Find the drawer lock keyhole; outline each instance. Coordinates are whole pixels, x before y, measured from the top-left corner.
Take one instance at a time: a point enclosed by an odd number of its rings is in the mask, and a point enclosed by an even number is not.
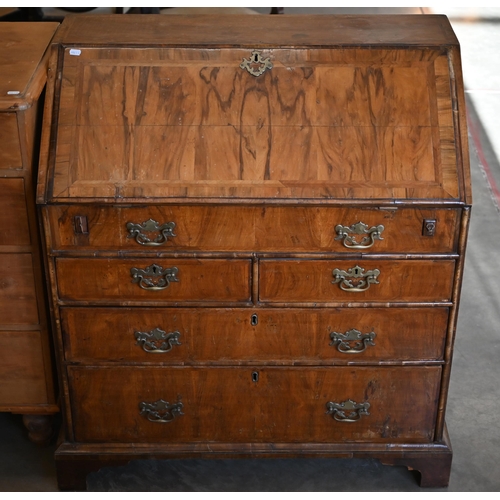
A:
[[[251,324],[252,326],[256,326],[258,323],[258,316],[257,314],[253,314],[251,317]]]
[[[258,383],[259,378],[259,374],[256,370],[255,372],[252,372],[252,381],[256,383],[257,381]]]

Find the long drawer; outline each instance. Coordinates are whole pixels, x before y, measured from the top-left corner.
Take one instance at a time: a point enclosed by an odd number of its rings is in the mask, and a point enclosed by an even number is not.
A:
[[[249,302],[251,293],[251,261],[240,259],[124,259],[88,259],[62,258],[56,260],[60,299],[67,300],[108,302],[141,301],[184,302],[188,301]]]
[[[441,367],[411,367],[354,368],[344,367],[307,369],[303,368],[250,367],[240,368],[120,368],[68,367],[75,441],[88,442],[313,442],[350,441],[388,442],[430,442],[433,438]]]
[[[24,179],[20,178],[4,178],[0,180],[0,246],[21,245],[29,245],[31,244],[24,187]],[[0,142],[2,149],[4,144]]]
[[[201,206],[155,206],[130,208],[71,205],[50,207],[49,211],[54,249],[59,250],[160,250],[236,251],[283,252],[353,252],[450,253],[456,249],[458,210],[452,209],[379,209],[312,207]]]
[[[62,324],[66,359],[73,362],[91,363],[98,361],[179,364],[205,363],[210,364],[243,364],[256,363],[279,364],[343,364],[359,362],[437,360],[442,359],[448,316],[448,308],[414,308],[298,309],[272,309],[104,308],[61,307]]]
[[[8,325],[17,324],[31,325],[38,324],[39,320],[32,258],[31,254],[23,253],[8,253],[0,254],[0,324]]]
[[[42,348],[42,340],[40,331],[0,331],[0,351],[2,355],[0,366],[0,404],[15,405],[31,405],[48,403],[46,375],[46,370]]]
[[[451,260],[353,260],[280,260],[264,259],[260,262],[259,273],[259,300],[263,303],[325,303],[338,301],[359,302],[443,302],[451,300],[455,261]]]

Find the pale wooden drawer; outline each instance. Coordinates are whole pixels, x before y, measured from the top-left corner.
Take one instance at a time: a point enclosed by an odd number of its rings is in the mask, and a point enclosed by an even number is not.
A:
[[[436,253],[449,253],[455,250],[459,213],[457,209],[378,209],[315,207],[288,207],[163,205],[131,208],[66,205],[48,207],[55,250],[137,250],[146,251],[190,250],[215,251],[305,252]],[[434,236],[424,235],[426,222],[434,225]],[[363,230],[353,226],[361,222],[367,228]],[[150,223],[150,231],[144,228],[148,220],[155,221]],[[167,229],[165,238],[161,233],[161,226]],[[82,234],[82,220],[85,228]]]
[[[364,367],[306,368],[258,367],[232,368],[146,368],[118,367],[114,368],[68,367],[71,390],[73,422],[76,442],[167,442],[171,443],[194,442],[333,442],[337,441],[402,442],[429,442],[433,440],[441,367],[393,367],[371,368]],[[354,422],[337,421],[327,412],[329,403],[340,404],[350,399],[359,404],[369,404],[366,415],[358,414]],[[183,414],[158,414],[169,422],[150,421],[156,419],[150,406],[141,413],[141,403],[153,405],[160,400],[177,406]],[[428,403],[415,407],[415,401],[424,401]]]
[[[13,254],[0,254],[0,320],[3,325],[16,324],[38,324],[39,319],[37,305],[32,258],[31,254],[23,254],[25,253]]]
[[[21,169],[23,164],[21,154],[21,148],[19,138],[19,134],[16,113],[0,113],[0,169]]]
[[[247,364],[251,363],[323,365],[387,361],[442,360],[448,317],[448,308],[409,308],[303,309],[268,309],[106,308],[63,307],[61,311],[66,360],[74,362],[91,363],[100,361],[177,364]],[[360,337],[356,340],[356,334],[351,330],[358,330]]]
[[[49,404],[46,377],[51,377],[45,370],[41,335],[41,331],[0,331],[0,352],[3,353],[0,365],[0,404],[15,405]]]
[[[23,245],[28,246],[31,242],[29,230],[28,217],[24,187],[24,180],[21,178],[4,178],[0,180],[0,245],[12,246],[17,245]]]
[[[355,260],[280,260],[264,259],[260,262],[259,275],[259,301],[263,303],[296,303],[363,302],[446,302],[451,300],[452,288],[455,265],[454,260]]]
[[[64,300],[109,303],[125,302],[130,301],[183,303],[187,301],[226,302],[249,302],[251,293],[251,261],[240,259],[147,259],[61,258],[56,260],[56,269],[58,277],[59,297]]]

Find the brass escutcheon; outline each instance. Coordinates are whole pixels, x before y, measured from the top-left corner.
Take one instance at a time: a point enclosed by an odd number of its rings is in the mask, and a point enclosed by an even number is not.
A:
[[[350,226],[351,227],[340,225],[340,224],[335,227],[335,231],[338,235],[334,240],[342,240],[343,244],[346,248],[357,249],[366,249],[371,248],[374,244],[375,240],[383,240],[381,234],[384,229],[383,225],[374,226],[370,228],[361,221],[357,223]],[[364,235],[362,239],[358,242],[355,235]]]
[[[330,402],[326,403],[327,410],[326,414],[330,414],[336,421],[350,423],[358,421],[363,415],[367,416],[371,414],[368,411],[371,405],[367,402],[359,404],[349,398],[348,400],[338,403]]]
[[[262,57],[260,51],[254,50],[253,49],[250,59],[243,58],[240,68],[247,70],[251,75],[256,77],[260,76],[267,70],[273,69],[273,65],[269,57],[265,59]]]

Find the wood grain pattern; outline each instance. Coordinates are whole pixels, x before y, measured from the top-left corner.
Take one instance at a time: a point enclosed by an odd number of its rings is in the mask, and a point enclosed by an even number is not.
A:
[[[83,48],[77,57],[65,52],[54,176],[53,196],[59,198],[225,197],[276,198],[354,198],[352,189],[363,188],[364,198],[458,198],[456,178],[449,174],[454,158],[445,152],[454,150],[452,124],[445,118],[451,109],[450,96],[443,89],[446,83],[446,57],[436,50],[378,51],[378,61],[367,49],[318,50],[295,50],[292,62],[288,51],[276,48],[263,52],[273,60],[274,68],[257,79],[238,67],[249,49],[151,49],[147,50]],[[439,58],[439,92],[427,83]]]
[[[28,217],[24,186],[24,180],[21,178],[5,179],[0,179],[0,246],[13,245],[25,246],[30,245],[31,240],[29,232]]]
[[[442,15],[386,15],[382,16],[364,15],[344,15],[336,16],[314,15],[286,15],[274,16],[267,22],[260,16],[249,16],[221,15],[217,17],[217,30],[210,16],[197,15],[178,15],[174,20],[169,16],[158,15],[145,18],[138,15],[129,15],[122,21],[121,16],[99,15],[67,20],[61,27],[55,40],[78,46],[85,44],[100,45],[115,44],[149,46],[157,44],[187,47],[200,45],[220,47],[238,45],[248,45],[257,47],[280,46],[292,48],[323,46],[372,46],[376,48],[395,45],[400,47],[458,45],[456,37],[446,17]]]
[[[61,258],[56,260],[60,298],[64,300],[92,301],[114,303],[126,301],[175,302],[204,301],[211,302],[249,302],[251,294],[250,281],[251,260],[203,259],[124,259],[120,260],[108,259],[85,259]],[[166,268],[178,267],[177,277],[179,281],[170,283],[168,287],[160,291],[145,290],[132,280],[131,268],[144,268],[156,264]]]
[[[353,250],[344,246],[335,229],[338,224],[349,227],[361,221],[371,227],[383,225],[382,240],[376,240],[374,246],[363,251],[367,253],[441,253],[454,252],[456,245],[457,209],[374,209],[301,207],[161,205],[129,208],[71,205],[67,206],[52,206],[48,208],[54,250],[74,251],[119,250],[153,252],[160,250],[164,252],[184,250],[208,251],[311,252],[328,252],[345,253]],[[127,230],[127,223],[141,224],[151,218],[160,224],[175,222],[174,235],[161,247],[145,247],[137,243]],[[434,237],[422,237],[423,224],[426,219],[437,220]],[[77,216],[86,217],[88,222],[88,234],[75,234],[75,220]],[[150,233],[149,238],[156,238],[158,234]]]
[[[27,405],[46,404],[52,402],[48,397],[46,386],[45,368],[42,347],[41,334],[37,331],[0,331],[0,352],[2,356],[0,366],[0,405]]]
[[[38,98],[45,84],[46,78],[47,59],[44,59],[44,54],[58,26],[58,23],[1,22],[0,27],[0,74],[9,76],[0,79],[0,111],[20,109],[25,109],[31,106],[34,100]],[[14,91],[19,93],[11,95],[7,92]]]
[[[61,308],[66,360],[89,364],[98,362],[184,364],[221,364],[232,365],[257,363],[270,364],[319,365],[414,361],[442,359],[444,343],[442,332],[447,328],[448,308],[382,309],[375,308],[350,310],[340,309],[324,310],[254,309],[197,309],[173,308],[168,309],[122,308]],[[344,333],[354,328],[364,333],[376,332],[375,345],[358,354],[341,353],[331,344],[330,332]],[[162,354],[146,352],[136,341],[135,332],[149,332],[157,327],[167,332],[179,331],[179,345],[173,346],[172,350]],[[257,325],[252,325],[252,314],[257,316]]]
[[[45,85],[48,61],[45,51],[57,27],[57,23],[17,23],[0,23],[0,173],[0,263],[0,387],[0,410],[26,414],[43,414],[56,413],[58,409],[53,379],[51,351],[46,314],[46,303],[39,240],[39,230],[33,191],[39,141],[40,95]]]
[[[22,169],[22,161],[20,149],[19,135],[17,123],[16,113],[0,113],[0,143],[2,146],[0,149],[0,170],[7,169]]]
[[[284,303],[303,302],[324,303],[340,301],[354,302],[446,302],[451,300],[455,262],[450,260],[436,261],[363,260],[334,260],[330,261],[298,260],[274,260],[262,259],[260,267],[260,276],[259,300],[264,303],[280,302]],[[378,278],[379,284],[372,284],[366,291],[354,293],[343,291],[338,284],[332,284],[334,278],[332,272],[336,268],[347,271],[358,265],[366,271],[377,269],[381,272]]]
[[[65,406],[65,436],[57,453],[60,485],[72,487],[100,464],[136,458],[271,456],[357,456],[422,470],[422,485],[447,485],[452,449],[443,426],[463,266],[470,197],[463,90],[458,43],[446,18],[439,16],[383,17],[273,16],[221,17],[216,25],[208,18],[165,16],[84,17],[65,20],[54,43],[38,191],[44,222]],[[179,280],[160,292],[145,291],[131,282],[130,268],[154,264],[179,268]],[[128,236],[127,224],[149,221],[175,222],[174,234],[163,247],[144,247]],[[360,223],[385,226],[381,239],[368,249],[348,249],[337,238],[335,227]],[[184,415],[167,424],[154,424],[138,414],[140,401],[182,399]],[[348,293],[334,283],[333,269],[350,269],[379,270],[378,282],[362,293]],[[327,400],[370,401],[370,415],[348,424],[337,422],[325,413]],[[332,332],[345,333],[352,328],[376,334],[374,344],[361,353],[344,354],[330,344]],[[136,343],[136,331],[179,331],[179,343],[166,353],[147,353]],[[239,66],[255,48],[272,61],[273,68],[255,79]],[[435,236],[425,236],[424,220],[437,220]],[[87,230],[78,232],[77,216],[86,219]]]
[[[2,325],[17,324],[38,324],[38,314],[35,287],[33,272],[32,258],[30,254],[2,254],[0,260],[0,316]]]
[[[74,400],[73,411],[76,441],[91,442],[167,442],[171,443],[194,442],[293,442],[299,440],[304,443],[362,441],[423,443],[432,441],[437,399],[441,367],[369,368],[338,367],[325,369],[275,368],[258,367],[252,368],[118,368],[68,367]],[[139,402],[153,402],[161,399],[173,403],[179,396],[182,400],[184,415],[178,417],[168,424],[152,423],[139,414]],[[337,422],[326,414],[326,402],[331,401],[344,401],[349,398],[358,402],[370,402],[370,414],[354,423]],[[429,402],[415,410],[414,404],[416,399]],[[258,382],[252,382],[252,373],[256,369],[259,374]]]

